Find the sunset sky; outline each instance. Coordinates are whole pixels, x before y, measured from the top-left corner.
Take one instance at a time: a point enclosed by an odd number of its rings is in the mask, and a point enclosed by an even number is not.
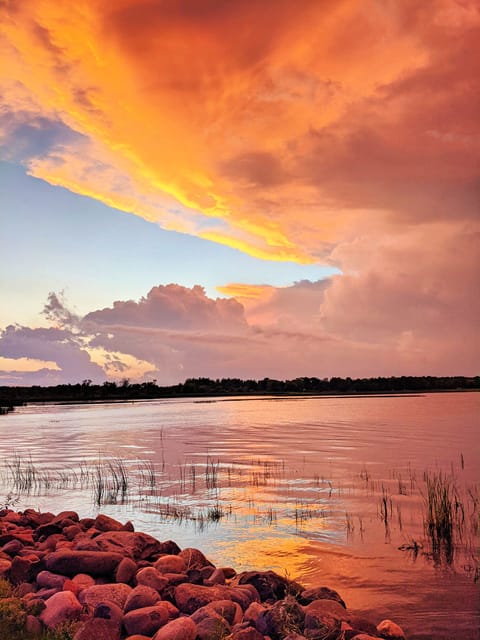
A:
[[[480,270],[480,2],[474,0],[118,0],[0,0],[1,110],[0,384],[55,384],[61,382],[156,379],[166,385],[192,376],[273,378],[399,375],[475,375],[479,370]]]

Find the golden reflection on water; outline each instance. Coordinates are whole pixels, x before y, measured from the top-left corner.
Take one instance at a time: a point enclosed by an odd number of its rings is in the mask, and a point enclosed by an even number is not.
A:
[[[256,540],[234,541],[227,541],[218,545],[222,558],[229,558],[232,565],[238,569],[251,570],[273,570],[292,579],[299,576],[304,576],[312,560],[310,549],[302,539],[273,536],[268,528],[264,527],[256,530],[257,536]]]

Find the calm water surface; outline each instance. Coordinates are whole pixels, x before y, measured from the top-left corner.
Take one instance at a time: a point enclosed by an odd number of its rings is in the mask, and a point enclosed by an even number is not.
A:
[[[270,568],[308,585],[324,585],[338,590],[350,608],[371,614],[375,622],[387,616],[402,625],[410,638],[479,639],[478,489],[480,461],[479,396],[476,392],[417,396],[363,397],[186,399],[98,405],[30,405],[0,419],[0,453],[5,461],[0,474],[0,496],[19,497],[17,508],[33,507],[45,510],[77,509],[82,516],[92,516],[101,511],[121,520],[131,519],[137,528],[164,540],[173,538],[181,546],[198,546],[217,564],[238,568]],[[424,528],[425,500],[424,473],[444,475],[455,487],[464,518],[452,557],[432,554]],[[127,477],[125,491],[114,484],[122,465]]]

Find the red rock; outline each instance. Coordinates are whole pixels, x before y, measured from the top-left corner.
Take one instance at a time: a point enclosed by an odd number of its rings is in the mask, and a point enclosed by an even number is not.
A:
[[[0,559],[0,577],[4,578],[9,574],[12,563],[10,560],[2,559]]]
[[[350,615],[347,611],[341,604],[334,600],[321,599],[319,600],[315,600],[311,603],[303,608],[306,618],[312,616],[314,617],[320,615],[329,615],[341,621],[343,620],[348,621],[350,620]]]
[[[127,584],[131,582],[137,571],[138,567],[136,562],[129,558],[124,558],[119,564],[115,573],[115,578],[116,582],[121,582]]]
[[[11,541],[16,540],[20,542],[24,545],[33,545],[34,543],[32,530],[23,528],[16,527],[0,535],[0,545],[3,545]]]
[[[187,568],[185,560],[181,556],[175,555],[164,555],[159,558],[154,564],[155,569],[156,569],[161,573],[185,573]]]
[[[168,583],[168,579],[161,574],[153,567],[146,567],[137,572],[136,577],[137,584],[148,586],[158,591],[161,592]]]
[[[62,529],[61,525],[58,521],[56,522],[52,521],[40,526],[36,528],[35,533],[35,540],[45,539],[51,535],[61,533]]]
[[[17,539],[13,539],[3,545],[2,550],[2,551],[10,556],[14,556],[18,554],[20,550],[24,547],[23,543],[19,540]]]
[[[244,611],[252,601],[259,600],[258,594],[255,593],[255,589],[251,587],[246,588],[237,586],[233,588],[228,586],[220,585],[211,586],[211,587],[186,583],[178,585],[174,590],[174,595],[175,601],[179,609],[184,613],[191,614],[198,609],[216,600],[231,600],[238,603]]]
[[[200,569],[206,566],[214,566],[204,555],[200,550],[193,548],[186,548],[179,552],[178,556],[184,559],[187,569]]]
[[[41,636],[43,631],[43,626],[41,622],[38,617],[31,615],[27,615],[25,625],[25,631],[31,636]]]
[[[382,638],[389,640],[405,640],[405,635],[401,627],[395,623],[390,620],[386,619],[381,622],[377,625],[377,630]]]
[[[40,615],[40,618],[47,628],[52,628],[63,622],[78,619],[82,610],[82,606],[73,593],[66,591],[62,591],[54,595],[46,601],[46,606]]]
[[[16,586],[15,590],[15,594],[19,597],[22,598],[29,593],[34,593],[35,589],[33,584],[29,582],[23,582]]]
[[[72,577],[72,581],[77,585],[80,591],[88,587],[95,585],[95,580],[88,574],[79,573]]]
[[[37,590],[39,591],[34,592],[34,596],[37,598],[42,598],[40,599],[46,600],[48,599],[57,593],[62,590],[54,587],[50,588],[44,588]]]
[[[17,513],[12,510],[7,510],[7,512],[2,515],[2,520],[6,522],[15,523],[19,523],[21,520],[21,514]]]
[[[185,582],[189,582],[188,575],[184,573],[164,573],[163,576],[167,579],[169,587],[174,587],[180,584]]]
[[[120,552],[124,556],[128,556],[134,559],[135,561],[147,559],[151,556],[159,553],[162,547],[160,542],[153,537],[147,534],[139,532],[121,531],[111,531],[102,533],[95,538],[95,541],[102,550]]]
[[[162,601],[154,606],[133,610],[124,615],[123,624],[128,634],[132,635],[137,634],[151,636],[169,621],[169,613],[168,609]]]
[[[272,606],[265,610],[257,620],[256,627],[259,632],[270,637],[275,640],[283,638],[291,631],[300,631],[303,627],[305,615],[302,608],[298,603],[293,596],[289,596],[283,600],[276,601]],[[337,635],[325,633],[314,637],[317,637],[337,639]],[[341,626],[338,622],[338,630]]]
[[[47,556],[45,560],[47,569],[53,572],[65,575],[70,576],[80,573],[86,573],[92,576],[101,576],[113,574],[122,559],[122,555],[112,552],[96,551],[61,550],[52,553]]]
[[[304,625],[305,629],[315,633],[326,637],[339,635],[341,631],[341,625],[342,621],[349,621],[349,615],[342,605],[332,600],[316,600],[304,608],[305,616]]]
[[[67,539],[67,540],[72,541],[79,535],[83,533],[83,531],[80,525],[76,524],[71,525],[63,528],[62,532],[63,534]]]
[[[203,618],[200,622],[196,623],[197,631],[197,640],[219,640],[230,634],[231,628],[227,621],[222,617],[218,615]]]
[[[74,582],[74,581],[70,579],[66,579],[63,585],[63,586],[62,590],[66,591],[70,591],[76,595],[77,597],[81,590],[78,584]]]
[[[71,520],[73,522],[79,522],[79,518],[78,513],[72,510],[66,510],[59,513],[54,517],[53,521],[56,522],[61,522],[67,519]]]
[[[153,606],[160,601],[160,597],[158,591],[148,586],[142,585],[138,585],[130,592],[124,605],[124,612],[127,613],[131,610]]]
[[[88,610],[93,610],[97,604],[107,601],[114,603],[123,609],[126,601],[132,590],[131,587],[122,583],[110,583],[112,584],[96,585],[83,589],[79,595],[79,599],[80,603],[86,606]]]
[[[202,567],[201,569],[197,569],[200,571],[202,577],[202,581],[208,580],[213,573],[214,573],[215,569],[214,567],[209,565],[209,566]]]
[[[315,600],[321,599],[325,599],[334,600],[340,603],[344,607],[346,608],[346,604],[339,594],[334,590],[327,587],[313,587],[305,590],[301,592],[299,599],[300,604],[307,605]]]
[[[50,572],[45,570],[40,572],[36,577],[36,581],[39,586],[45,588],[54,588],[63,589],[64,584],[67,579],[66,576]]]
[[[174,555],[178,555],[180,552],[180,547],[173,541],[170,540],[159,543],[161,544],[161,548],[159,552],[161,554]]]
[[[121,628],[124,613],[122,609],[117,605],[111,601],[109,602],[102,602],[96,605],[93,612],[93,617],[111,620],[118,624]]]
[[[236,576],[237,574],[236,570],[234,568],[228,567],[221,567],[222,570],[226,579],[230,580]]]
[[[66,540],[62,533],[56,533],[49,536],[44,540],[37,545],[37,549],[48,551],[50,552],[55,550],[57,545],[60,540]]]
[[[188,617],[181,617],[169,622],[164,626],[160,628],[154,636],[152,640],[195,640],[197,636],[197,625]]]
[[[215,569],[208,579],[204,581],[204,584],[207,585],[221,584],[225,584],[225,576],[222,570],[223,569]]]
[[[108,516],[101,514],[99,514],[96,518],[93,525],[95,528],[103,532],[114,531],[124,531],[124,525],[118,521]]]
[[[262,601],[269,600],[280,600],[290,594],[296,594],[303,591],[303,587],[297,583],[289,580],[284,577],[279,575],[273,571],[250,571],[244,572],[237,575],[232,582],[232,584],[245,585],[249,584],[255,587]]]
[[[121,629],[119,624],[113,621],[99,618],[90,618],[83,623],[74,635],[73,640],[120,640],[121,636]]]
[[[30,581],[33,577],[36,569],[39,565],[39,559],[35,556],[32,558],[29,557],[25,558],[19,556],[15,556],[12,561],[9,577],[12,584],[17,585],[21,583]]]
[[[92,527],[95,521],[95,519],[93,518],[83,518],[79,520],[79,524],[86,530]]]
[[[95,541],[85,534],[85,535],[77,537],[74,541],[74,549],[80,551],[101,551],[100,547]]]
[[[191,616],[192,620],[197,623],[206,617],[210,617],[218,615],[226,619],[229,624],[232,625],[239,623],[242,619],[242,610],[238,604],[230,600],[216,600],[196,610]]]
[[[251,623],[255,626],[258,619],[264,612],[266,610],[265,606],[264,606],[257,602],[252,602],[249,606],[244,613],[243,620]]]
[[[230,635],[231,640],[264,640],[264,636],[253,627],[249,627],[236,630],[232,630],[231,637]],[[298,639],[303,638],[303,636],[297,635]],[[285,638],[289,638],[291,636],[285,636]]]
[[[54,514],[47,512],[39,512],[33,509],[26,509],[23,513],[21,517],[21,523],[36,529],[39,526],[47,523],[54,519]]]

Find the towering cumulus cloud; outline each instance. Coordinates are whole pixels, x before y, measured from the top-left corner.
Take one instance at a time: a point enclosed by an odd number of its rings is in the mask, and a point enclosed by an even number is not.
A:
[[[200,371],[199,358],[208,365],[201,373],[254,375],[270,363],[281,364],[286,375],[308,374],[320,360],[327,374],[405,373],[472,373],[479,353],[475,325],[478,320],[479,223],[480,97],[480,8],[477,0],[443,0],[388,2],[377,0],[281,0],[258,2],[239,0],[79,0],[73,3],[50,0],[1,2],[2,56],[10,62],[1,69],[2,88],[0,125],[6,158],[23,164],[31,175],[174,230],[213,240],[263,259],[335,265],[343,273],[324,283],[299,283],[283,290],[266,285],[255,289],[219,281],[224,293],[237,295],[239,302],[208,299],[200,288],[156,287],[140,302],[118,302],[110,309],[94,311],[78,322],[91,347],[128,354],[156,372],[165,361],[170,378]],[[168,332],[156,340],[154,351],[145,348],[147,332]],[[300,339],[316,345],[294,363]],[[262,364],[258,344],[272,352]],[[255,349],[236,349],[234,337]],[[221,348],[211,342],[229,335]]]

